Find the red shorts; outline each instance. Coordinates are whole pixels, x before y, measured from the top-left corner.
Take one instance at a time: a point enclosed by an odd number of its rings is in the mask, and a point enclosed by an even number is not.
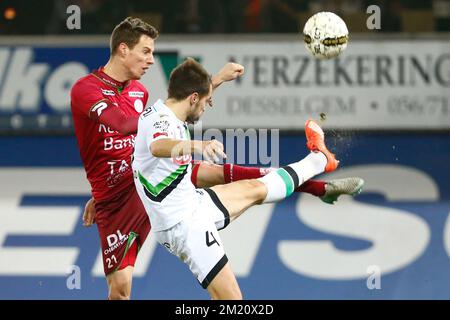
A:
[[[150,221],[143,205],[136,191],[133,182],[128,189],[123,191],[119,197],[111,200],[96,202],[95,206],[96,212],[96,222],[100,237],[104,269],[105,275],[122,269],[129,265],[134,266],[138,252],[150,231]]]

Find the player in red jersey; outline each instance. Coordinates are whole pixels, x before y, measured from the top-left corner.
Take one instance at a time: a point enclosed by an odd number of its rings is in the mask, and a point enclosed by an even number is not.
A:
[[[112,33],[110,45],[111,51],[110,59],[106,65],[77,81],[71,90],[71,106],[76,134],[81,156],[92,191],[93,198],[87,203],[83,218],[86,226],[92,225],[95,219],[100,236],[104,269],[109,289],[109,299],[126,299],[130,298],[133,271],[138,252],[151,229],[148,216],[135,190],[131,168],[131,159],[139,115],[147,104],[148,93],[144,86],[137,81],[153,63],[154,41],[158,36],[158,30],[139,19],[128,18],[118,24]],[[266,175],[267,170],[258,168],[249,168],[227,164],[223,166],[203,163],[196,163],[193,168],[192,180],[196,187],[203,187]],[[337,179],[335,182],[309,181],[298,189],[321,197],[324,201],[335,199],[341,194],[359,190],[356,184],[361,181],[351,182]],[[224,82],[233,80],[245,72],[240,64],[228,63],[213,78],[214,89]]]
[[[104,269],[109,289],[109,299],[126,299],[130,297],[133,267],[139,250],[150,230],[149,220],[135,191],[131,167],[131,162],[138,117],[147,103],[148,93],[144,86],[137,81],[154,62],[154,41],[158,36],[158,30],[139,19],[127,18],[115,27],[112,33],[110,43],[110,58],[107,64],[76,82],[71,91],[71,107],[75,129],[81,156],[92,191],[92,195],[95,200],[96,222],[100,237]]]

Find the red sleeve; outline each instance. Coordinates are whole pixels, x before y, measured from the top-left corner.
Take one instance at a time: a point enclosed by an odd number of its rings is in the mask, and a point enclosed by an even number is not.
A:
[[[94,83],[92,83],[89,79],[83,78],[85,79],[80,80],[72,87],[71,92],[71,105],[74,112],[78,112],[89,117],[92,109],[95,105],[107,99],[105,99],[101,92],[100,88]]]
[[[85,81],[78,81],[71,90],[71,103],[73,111],[80,112],[93,120],[106,125],[112,129],[126,135],[137,132],[138,116],[128,116],[118,107],[114,105],[111,101],[103,96],[98,86],[93,83]]]

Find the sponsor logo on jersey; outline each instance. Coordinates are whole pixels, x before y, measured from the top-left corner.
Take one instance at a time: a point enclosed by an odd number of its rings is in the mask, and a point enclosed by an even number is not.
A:
[[[142,98],[144,97],[144,92],[138,91],[129,91],[129,94],[128,92],[129,97],[133,97]]]
[[[116,250],[118,248],[128,240],[128,234],[122,235],[121,231],[117,229],[117,232],[109,235],[106,238],[109,248],[104,251],[105,255],[107,255],[112,252]]]
[[[103,101],[97,104],[92,108],[91,112],[96,112],[98,117],[100,116],[104,109],[105,109],[109,106],[108,105],[105,101]]]
[[[111,96],[115,96],[115,92],[112,90],[105,89],[101,89],[103,95]]]
[[[177,164],[178,165],[185,165],[191,163],[192,159],[192,155],[188,154],[190,155],[185,155],[174,158],[172,158],[173,163]]]

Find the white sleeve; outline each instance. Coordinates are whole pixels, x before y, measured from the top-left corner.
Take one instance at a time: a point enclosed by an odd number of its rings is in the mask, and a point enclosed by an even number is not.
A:
[[[175,137],[174,125],[173,125],[169,116],[164,114],[156,114],[148,119],[149,122],[147,128],[146,141],[148,149],[151,144],[155,141],[162,139],[174,139]]]

